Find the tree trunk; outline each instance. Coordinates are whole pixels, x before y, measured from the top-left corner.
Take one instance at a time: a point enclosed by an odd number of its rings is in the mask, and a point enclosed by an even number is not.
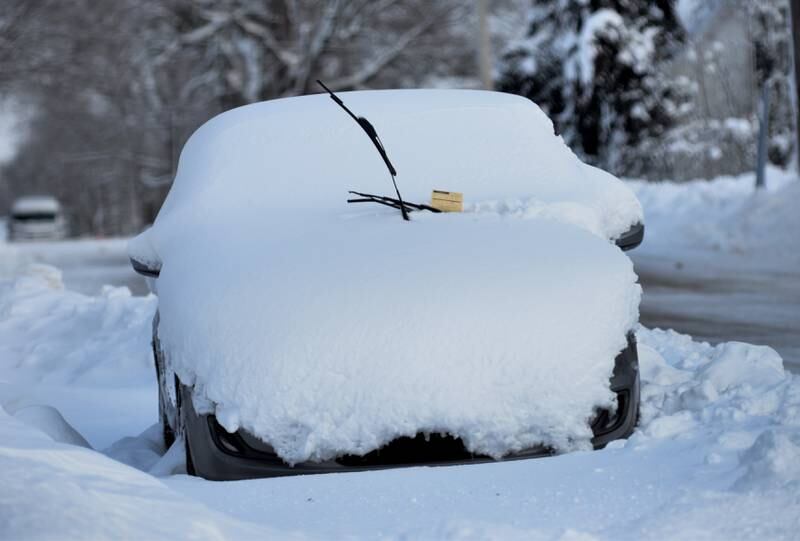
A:
[[[479,44],[478,59],[480,76],[483,88],[486,90],[494,90],[494,85],[492,71],[492,60],[491,45],[488,16],[488,0],[478,0],[479,40]]]

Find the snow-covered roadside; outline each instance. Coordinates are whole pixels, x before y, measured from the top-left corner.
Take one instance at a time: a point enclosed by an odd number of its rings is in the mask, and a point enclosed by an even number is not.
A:
[[[204,539],[287,539],[287,532],[275,532],[266,527],[237,520],[182,495],[166,486],[163,481],[84,447],[56,442],[41,431],[11,416],[5,410],[0,409],[0,528],[0,539]],[[45,426],[55,426],[52,420]]]
[[[640,320],[648,326],[678,329],[705,340],[716,342],[737,340],[770,345],[780,352],[788,366],[800,371],[800,270],[800,215],[795,206],[800,197],[800,185],[796,173],[769,168],[766,190],[755,191],[753,174],[684,183],[629,181],[645,208],[646,238],[641,247],[630,253],[644,289]]]
[[[628,184],[635,192],[645,210],[647,229],[647,240],[636,253],[657,253],[699,250],[712,251],[715,256],[736,255],[746,256],[751,265],[762,266],[781,264],[800,264],[800,244],[796,233],[800,228],[800,216],[795,204],[800,196],[800,185],[796,172],[769,167],[766,188],[762,190],[754,190],[754,174],[749,173],[738,176],[678,183],[628,180]]]
[[[52,267],[33,263],[15,279],[0,281],[0,398],[6,410],[12,412],[30,405],[44,402],[54,405],[95,447],[103,447],[132,432],[137,433],[153,422],[155,393],[152,387],[153,369],[149,350],[150,326],[156,303],[155,297],[133,297],[126,288],[106,288],[97,296],[87,296],[65,289],[60,272]]]
[[[770,348],[731,342],[714,347],[670,331],[639,330],[643,393],[641,425],[633,437],[599,452],[583,452],[536,460],[442,468],[418,468],[366,473],[215,483],[174,474],[156,478],[131,467],[169,471],[171,457],[160,459],[161,449],[152,426],[156,419],[155,382],[149,355],[149,331],[154,299],[131,297],[124,288],[108,289],[95,298],[63,290],[56,270],[36,265],[13,280],[0,281],[0,467],[0,538],[172,537],[221,538],[284,537],[288,532],[321,537],[448,538],[469,539],[714,538],[793,538],[800,527],[800,380],[784,371],[780,357]],[[99,452],[88,449],[64,425],[53,410],[35,405],[53,405]]]
[[[114,238],[96,239],[90,238],[55,241],[4,242],[5,228],[0,233],[0,279],[11,279],[31,264],[38,263],[54,266],[60,269],[65,285],[71,290],[90,295],[97,295],[105,284],[125,285],[136,295],[144,295],[148,292],[144,278],[135,273],[131,267],[126,251],[128,238]]]

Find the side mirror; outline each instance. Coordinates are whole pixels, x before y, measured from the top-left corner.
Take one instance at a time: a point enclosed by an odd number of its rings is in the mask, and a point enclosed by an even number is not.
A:
[[[154,278],[158,277],[160,273],[161,267],[160,263],[146,263],[138,260],[130,256],[130,261],[133,268],[135,272],[146,277]]]
[[[616,245],[624,251],[632,250],[633,249],[640,245],[644,237],[644,224],[640,223],[636,223],[627,231],[615,240]]]

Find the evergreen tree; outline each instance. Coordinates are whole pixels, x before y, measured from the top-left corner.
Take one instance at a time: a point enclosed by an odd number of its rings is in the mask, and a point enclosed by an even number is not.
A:
[[[684,36],[683,28],[677,18],[672,0],[645,2],[634,0],[534,0],[530,15],[530,28],[527,39],[510,50],[504,59],[499,86],[501,90],[525,95],[540,105],[555,123],[556,129],[573,149],[586,160],[616,173],[628,173],[637,167],[638,149],[649,140],[660,137],[683,112],[688,90],[685,81],[669,80],[660,69],[661,64],[675,53]]]

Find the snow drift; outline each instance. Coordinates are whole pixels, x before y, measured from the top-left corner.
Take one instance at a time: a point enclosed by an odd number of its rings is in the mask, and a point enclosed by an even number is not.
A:
[[[152,355],[147,346],[150,340],[148,328],[155,308],[155,297],[133,297],[127,288],[105,287],[100,295],[95,298],[64,289],[61,270],[47,265],[30,264],[21,268],[15,280],[0,280],[0,369],[4,374],[13,371],[17,383],[62,383],[66,382],[115,385],[120,382],[120,369],[123,368],[128,376],[136,370],[139,374],[137,379],[128,383],[148,382],[152,372]],[[122,359],[112,359],[107,352],[123,350]]]
[[[398,180],[406,200],[425,201],[435,187],[465,192],[467,212],[457,215],[416,214],[409,224],[389,209],[346,205],[347,189],[380,192],[392,186],[382,163],[359,127],[323,95],[246,106],[213,119],[192,136],[182,155],[177,179],[153,227],[130,244],[131,255],[145,262],[159,261],[162,273],[156,282],[161,320],[158,332],[171,367],[185,383],[194,385],[196,409],[214,413],[229,431],[242,427],[266,440],[289,463],[369,452],[398,437],[424,432],[445,432],[461,437],[470,451],[496,457],[543,443],[562,450],[588,447],[591,434],[587,423],[595,408],[614,403],[608,385],[616,354],[625,346],[625,334],[637,323],[640,292],[631,263],[610,241],[641,220],[641,208],[629,189],[612,176],[581,163],[553,133],[552,124],[536,106],[520,97],[480,92],[402,91],[343,94],[346,103],[374,123],[399,173]]]

